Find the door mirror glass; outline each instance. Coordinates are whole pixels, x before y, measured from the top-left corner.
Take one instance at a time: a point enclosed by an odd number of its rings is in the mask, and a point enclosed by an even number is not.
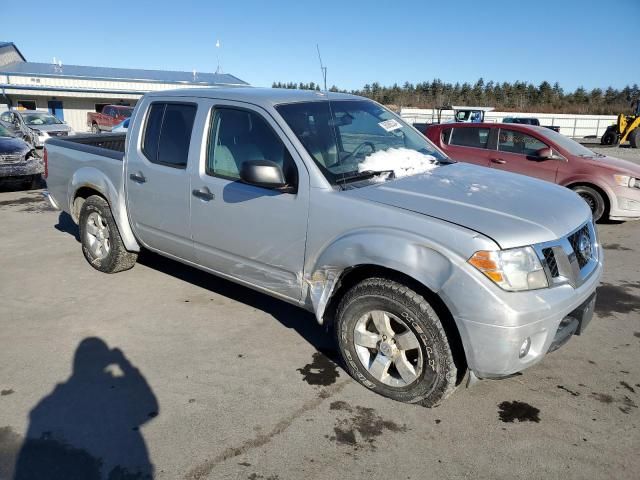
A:
[[[250,160],[242,163],[240,174],[240,179],[244,182],[249,184],[267,188],[278,189],[283,188],[287,186],[284,174],[281,168],[274,162],[267,160]]]
[[[536,155],[537,159],[541,160],[545,160],[553,158],[553,154],[552,149],[548,147],[544,147],[536,151]]]

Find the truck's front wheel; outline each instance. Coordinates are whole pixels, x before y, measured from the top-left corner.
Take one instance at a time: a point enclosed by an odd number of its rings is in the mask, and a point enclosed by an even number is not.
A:
[[[337,310],[336,317],[336,331],[337,341],[346,367],[351,375],[364,386],[394,400],[411,403],[420,403],[426,406],[436,406],[455,390],[457,371],[450,346],[441,322],[435,311],[425,298],[407,287],[391,280],[380,278],[373,278],[361,282],[346,293]]]
[[[80,233],[83,253],[88,262],[99,271],[107,273],[114,273],[132,268],[137,261],[137,253],[126,251],[108,204],[104,198],[95,195],[87,198],[81,207],[79,218]]]

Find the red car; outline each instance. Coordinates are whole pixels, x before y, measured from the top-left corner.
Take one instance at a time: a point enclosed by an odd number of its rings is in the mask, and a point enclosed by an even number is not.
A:
[[[133,107],[120,105],[105,105],[101,112],[87,112],[87,126],[91,129],[92,133],[101,133],[101,131],[111,131],[113,127],[119,124],[126,119],[130,117],[133,111]]]
[[[604,219],[625,220],[640,218],[640,165],[627,161],[596,153],[568,137],[543,127],[514,124],[476,123],[449,123],[429,126],[424,134],[452,159],[535,177],[570,188],[580,195],[589,205],[593,213],[594,220]]]

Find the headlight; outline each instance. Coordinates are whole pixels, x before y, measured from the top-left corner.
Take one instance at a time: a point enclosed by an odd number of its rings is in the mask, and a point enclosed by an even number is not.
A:
[[[77,135],[76,134],[75,130],[71,129],[68,131],[68,135],[70,136],[73,135]]]
[[[615,183],[620,186],[632,188],[636,187],[640,187],[640,179],[631,176],[625,175],[615,174],[614,179]]]
[[[467,261],[504,290],[513,291],[533,290],[548,287],[548,280],[540,262],[532,246],[512,249],[496,251],[478,251]]]

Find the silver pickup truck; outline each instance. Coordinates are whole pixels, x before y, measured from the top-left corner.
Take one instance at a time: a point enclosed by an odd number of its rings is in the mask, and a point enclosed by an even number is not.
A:
[[[83,254],[93,267],[108,274],[132,268],[142,247],[313,311],[319,323],[331,325],[346,369],[359,382],[378,393],[400,401],[433,406],[445,399],[468,372],[468,380],[507,377],[532,365],[585,329],[593,313],[596,287],[602,274],[602,252],[588,206],[572,191],[525,176],[454,162],[403,120],[375,102],[351,95],[274,89],[238,88],[182,90],[146,94],[136,105],[128,133],[53,139],[46,141],[47,194],[53,206],[68,212],[79,225]]]

